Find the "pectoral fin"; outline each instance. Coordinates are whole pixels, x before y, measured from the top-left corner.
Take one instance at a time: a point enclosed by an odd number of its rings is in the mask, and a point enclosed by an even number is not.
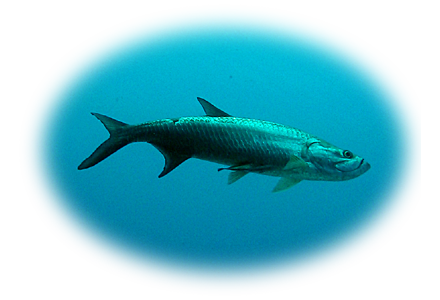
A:
[[[308,167],[308,165],[305,161],[298,157],[294,155],[292,155],[287,163],[283,169],[284,170],[300,169],[300,170],[304,169]]]
[[[297,179],[285,177],[282,177],[274,188],[272,192],[279,192],[290,188],[295,185],[301,181],[301,179]]]

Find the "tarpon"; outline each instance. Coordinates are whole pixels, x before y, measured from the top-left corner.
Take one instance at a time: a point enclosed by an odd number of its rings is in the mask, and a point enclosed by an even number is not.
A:
[[[104,142],[86,159],[77,167],[80,170],[92,167],[123,147],[133,142],[146,142],[151,144],[161,152],[165,159],[165,166],[159,177],[163,177],[189,158],[196,158],[229,166],[217,169],[231,171],[228,178],[228,184],[233,183],[249,173],[255,173],[272,176],[281,177],[273,192],[281,191],[289,188],[303,180],[340,181],[352,179],[359,176],[369,170],[370,166],[364,159],[354,154],[350,151],[341,149],[317,137],[295,128],[271,122],[254,119],[234,117],[221,110],[202,98],[197,98],[205,112],[207,116],[195,117],[185,117],[152,121],[136,125],[129,125],[98,113],[91,113],[101,121],[110,134],[109,138]]]

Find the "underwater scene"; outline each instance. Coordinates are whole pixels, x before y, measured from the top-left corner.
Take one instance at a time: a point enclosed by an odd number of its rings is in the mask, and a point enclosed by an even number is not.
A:
[[[105,240],[110,247],[118,247],[141,258],[153,259],[163,263],[194,267],[221,268],[249,267],[293,261],[331,248],[364,229],[385,206],[400,174],[403,151],[402,133],[396,113],[382,88],[352,62],[324,46],[299,37],[240,28],[229,28],[171,33],[145,38],[104,54],[94,65],[85,66],[60,97],[45,132],[45,159],[50,177],[66,210],[70,212],[73,220]],[[296,128],[349,152],[343,155],[357,155],[372,167],[356,177],[345,181],[305,180],[292,183],[283,191],[272,192],[281,178],[252,172],[240,174],[228,185],[230,170],[217,171],[230,166],[193,158],[186,160],[158,179],[165,166],[164,155],[148,142],[130,143],[95,165],[79,170],[78,166],[102,143],[109,138],[109,132],[95,116],[104,115],[127,124],[134,125],[157,120],[185,117],[204,117],[206,113],[197,97],[205,99],[222,111],[235,117],[268,121]],[[290,162],[293,167],[300,166],[296,157]],[[106,124],[111,129],[121,123]]]

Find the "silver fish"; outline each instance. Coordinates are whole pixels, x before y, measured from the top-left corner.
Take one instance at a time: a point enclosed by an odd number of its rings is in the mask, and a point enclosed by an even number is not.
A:
[[[348,180],[359,176],[370,169],[370,165],[362,158],[349,151],[338,148],[323,140],[298,129],[275,123],[254,119],[234,117],[217,108],[207,101],[197,97],[207,116],[197,117],[185,117],[152,121],[137,125],[129,125],[97,113],[91,113],[99,119],[110,133],[110,137],[104,142],[86,159],[78,167],[79,171],[95,165],[126,145],[133,142],[148,142],[157,148],[163,155],[165,159],[165,166],[159,177],[163,177],[189,158],[197,158],[229,166],[217,170],[229,170],[228,184],[231,184],[251,172],[271,176],[281,177],[273,192],[285,190],[304,180],[339,181]]]

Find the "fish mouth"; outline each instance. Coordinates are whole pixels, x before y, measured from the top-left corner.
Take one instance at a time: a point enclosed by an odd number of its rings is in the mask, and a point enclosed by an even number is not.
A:
[[[365,172],[371,168],[369,167],[371,167],[369,163],[364,160],[366,159],[362,159],[359,164],[357,168],[354,170],[358,170],[363,169],[363,172]]]
[[[371,167],[371,165],[363,159],[362,159],[360,164],[359,165],[358,169],[361,168],[362,164],[364,166],[365,170],[366,171],[370,169]]]
[[[355,168],[349,169],[345,166],[344,168],[344,165],[338,166],[338,164],[335,165],[336,169],[342,172],[352,172],[361,169],[363,167],[365,167],[367,171],[370,167],[370,165],[364,160],[366,159],[361,159],[361,160],[357,166]]]

